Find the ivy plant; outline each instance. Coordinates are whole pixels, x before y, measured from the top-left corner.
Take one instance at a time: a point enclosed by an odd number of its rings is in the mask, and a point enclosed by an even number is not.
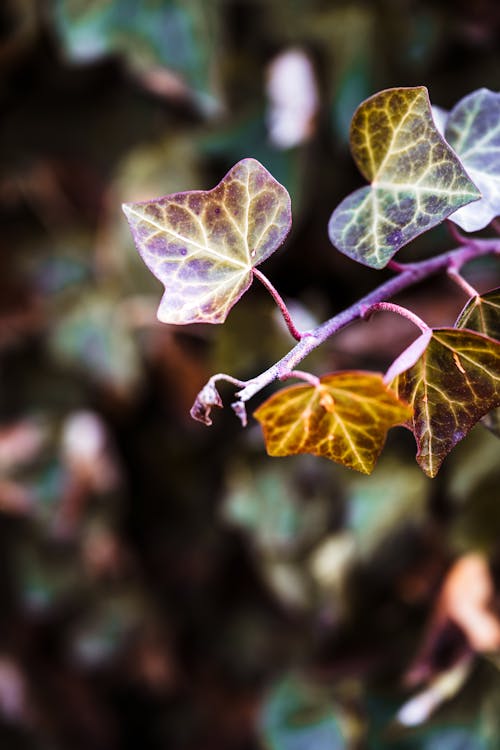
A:
[[[354,304],[312,330],[298,331],[283,300],[259,267],[285,240],[291,225],[290,198],[285,188],[257,161],[249,157],[236,164],[214,189],[189,191],[123,206],[138,250],[147,266],[166,288],[157,313],[160,321],[176,324],[221,323],[256,278],[268,289],[280,310],[296,343],[282,359],[246,382],[224,373],[213,375],[196,398],[190,415],[209,426],[213,406],[223,407],[216,383],[225,380],[237,388],[232,408],[245,426],[247,402],[272,382],[295,378],[302,382],[280,389],[256,409],[253,416],[261,423],[269,455],[282,456],[305,453],[322,456],[367,474],[373,470],[390,428],[402,424],[413,432],[417,445],[417,462],[427,475],[434,478],[448,453],[482,419],[499,436],[500,380],[500,288],[480,294],[461,275],[462,267],[478,257],[500,254],[500,238],[463,237],[456,225],[468,231],[499,227],[494,217],[500,213],[500,95],[483,89],[466,96],[448,113],[431,107],[426,87],[394,88],[376,94],[360,104],[351,121],[350,142],[354,161],[370,184],[349,195],[333,210],[327,231],[334,247],[361,264],[377,269],[388,267],[394,275]],[[357,319],[364,319],[383,309],[412,320],[421,333],[384,373],[353,370],[316,375],[296,369],[301,360],[337,332]],[[453,326],[432,329],[412,311],[390,302],[392,296],[438,273],[447,273],[466,293],[469,301]],[[392,258],[409,241],[447,219],[458,247],[422,261],[402,264]]]

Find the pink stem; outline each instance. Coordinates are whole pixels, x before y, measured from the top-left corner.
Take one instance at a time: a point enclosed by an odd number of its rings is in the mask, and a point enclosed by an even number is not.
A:
[[[474,297],[478,296],[477,290],[464,279],[456,268],[451,265],[447,272],[449,277],[470,297]]]
[[[318,377],[310,373],[300,370],[291,370],[290,372],[280,375],[279,378],[280,380],[284,380],[292,378],[297,378],[302,380],[310,384],[315,387],[321,386],[320,380]]]
[[[404,307],[390,302],[381,301],[375,303],[363,310],[361,317],[365,319],[369,318],[374,312],[381,311],[386,311],[396,313],[412,322],[424,333],[428,331],[429,327],[421,318],[411,311]]]
[[[398,273],[404,272],[407,268],[407,266],[403,264],[401,264],[391,259],[387,265],[387,268],[394,271]]]
[[[286,305],[284,301],[272,284],[262,272],[256,268],[252,269],[254,275],[263,285],[269,292],[280,310],[290,333],[297,341],[301,341],[304,335],[296,328]]]

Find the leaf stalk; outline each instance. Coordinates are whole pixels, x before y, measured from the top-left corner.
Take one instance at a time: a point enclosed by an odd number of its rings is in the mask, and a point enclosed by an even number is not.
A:
[[[258,279],[271,295],[278,307],[281,313],[289,331],[293,338],[299,341],[303,338],[303,334],[298,330],[293,321],[290,313],[283,299],[274,286],[260,270],[254,267],[252,270],[254,276]]]
[[[363,319],[367,319],[375,312],[382,311],[393,312],[405,318],[414,324],[424,333],[430,330],[430,327],[417,315],[405,307],[389,302],[381,301],[374,304],[364,310],[361,316]]]

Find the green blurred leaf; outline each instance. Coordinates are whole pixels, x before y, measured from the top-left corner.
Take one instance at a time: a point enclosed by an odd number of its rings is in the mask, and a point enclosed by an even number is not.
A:
[[[138,388],[141,377],[141,369],[138,350],[131,332],[120,315],[117,299],[114,294],[109,295],[103,291],[87,292],[80,301],[60,315],[52,328],[49,343],[53,356],[64,364],[78,367],[94,380],[121,393],[129,393]]]
[[[330,500],[322,491],[321,482],[315,475],[315,486],[308,491],[306,500],[300,494],[301,472],[307,472],[307,458],[290,469],[273,465],[254,471],[242,466],[236,466],[229,475],[228,484],[223,506],[223,516],[225,520],[245,530],[251,537],[259,548],[274,555],[281,552],[291,553],[321,535],[327,525],[330,511]]]
[[[260,721],[260,727],[264,746],[270,750],[342,750],[346,748],[333,707],[322,692],[313,686],[297,678],[287,678],[276,684],[263,705]]]
[[[356,477],[348,484],[348,527],[354,532],[357,544],[363,555],[369,555],[388,537],[406,525],[421,523],[426,517],[427,492],[428,486],[424,476],[415,465],[405,465],[390,458],[381,461],[375,474],[369,478]]]
[[[376,268],[383,268],[400,248],[418,235],[439,223],[459,207],[478,199],[481,195],[468,177],[459,160],[440,135],[433,121],[426,87],[391,89],[378,93],[361,104],[355,113],[351,125],[351,148],[355,162],[362,173],[372,184],[356,191],[343,200],[333,213],[329,223],[329,239],[340,251],[361,263]]]
[[[86,3],[79,0],[54,0],[52,11],[56,27],[67,54],[71,59],[82,62],[90,61],[111,53],[123,54],[133,68],[142,69],[154,66],[163,66],[181,74],[191,86],[204,93],[209,87],[210,61],[209,9],[197,0],[161,0],[90,0]]]

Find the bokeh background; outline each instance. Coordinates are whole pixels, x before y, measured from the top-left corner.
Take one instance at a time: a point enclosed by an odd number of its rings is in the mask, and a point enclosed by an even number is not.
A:
[[[183,190],[212,188],[235,162],[248,155],[259,159],[291,193],[294,221],[291,236],[264,268],[305,327],[336,313],[387,277],[342,257],[327,241],[329,213],[346,194],[363,183],[348,153],[348,126],[356,105],[387,86],[427,85],[433,103],[447,108],[478,87],[500,88],[500,5],[494,0],[444,2],[289,0],[3,0],[0,8],[0,205],[2,246],[0,284],[0,748],[18,750],[496,750],[500,745],[500,622],[495,609],[500,567],[499,441],[479,425],[448,459],[436,481],[427,480],[415,464],[412,436],[401,428],[391,431],[385,453],[371,478],[311,457],[268,459],[255,421],[244,431],[230,410],[219,412],[210,430],[187,416],[193,399],[210,374],[221,370],[248,379],[286,352],[291,343],[263,289],[252,288],[221,327],[160,325],[154,316],[162,289],[138,260],[120,204]],[[415,334],[406,322],[384,315],[340,333],[305,363],[316,373],[349,367],[383,370]],[[439,278],[401,298],[431,324],[452,324],[466,300],[458,288]],[[401,252],[401,259],[419,258],[454,246],[450,235],[440,226]],[[498,284],[498,265],[487,259],[471,267],[467,277],[483,292]]]

